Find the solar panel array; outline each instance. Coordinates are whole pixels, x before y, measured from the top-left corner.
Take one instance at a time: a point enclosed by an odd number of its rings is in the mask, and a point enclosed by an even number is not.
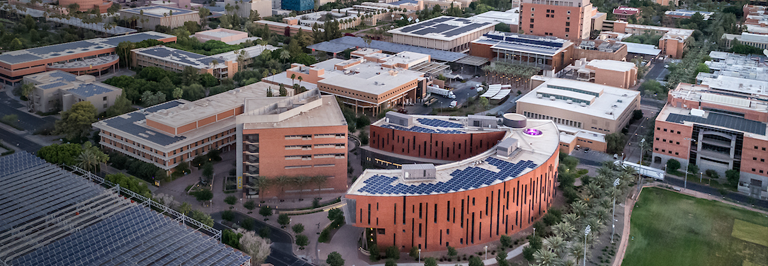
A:
[[[242,265],[251,258],[227,246],[170,218],[135,203],[99,186],[25,152],[18,152],[11,155],[0,157],[0,180],[4,185],[0,187],[0,260],[8,260],[10,265]]]
[[[429,118],[418,118],[417,121],[422,124],[425,125],[434,127],[453,128],[461,128],[465,127],[461,124],[442,120]]]
[[[186,139],[184,136],[170,136],[153,129],[139,125],[136,122],[144,120],[146,116],[141,109],[127,114],[103,120],[108,126],[116,128],[137,138],[142,138],[163,146],[168,145]],[[183,104],[183,102],[174,100],[150,107],[144,109],[144,111],[151,113],[156,112],[160,110],[167,109]],[[147,137],[139,136],[139,132],[147,135]],[[154,134],[149,134],[146,132],[151,132]]]
[[[498,182],[502,182],[510,178],[515,178],[528,168],[533,169],[539,166],[530,160],[521,161],[517,163],[513,163],[491,157],[488,157],[485,162],[498,168],[500,172],[494,172],[487,169],[474,166],[456,170],[450,173],[451,178],[447,181],[443,182],[429,183],[421,183],[417,185],[409,185],[401,183],[392,184],[400,178],[395,176],[375,175],[362,182],[366,185],[357,190],[361,193],[367,193],[377,195],[389,194],[396,195],[427,195],[435,193],[446,193],[474,189],[490,185]]]
[[[447,134],[461,134],[465,133],[464,131],[456,130],[448,130],[434,129],[426,128],[418,126],[412,126],[408,128],[400,126],[389,124],[385,125],[383,125],[380,127],[404,131],[408,131],[420,133],[424,133]]]

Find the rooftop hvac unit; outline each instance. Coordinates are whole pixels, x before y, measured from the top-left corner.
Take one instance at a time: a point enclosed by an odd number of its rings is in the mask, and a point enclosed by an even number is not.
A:
[[[582,102],[580,104],[581,107],[586,107],[586,103]]]
[[[571,100],[567,100],[568,105],[569,104],[572,104],[574,102]]]
[[[551,101],[555,101],[556,100],[555,96],[551,96],[549,97]]]
[[[544,97],[542,96],[544,95],[540,94],[535,95],[538,97],[536,98],[540,98],[540,99]]]

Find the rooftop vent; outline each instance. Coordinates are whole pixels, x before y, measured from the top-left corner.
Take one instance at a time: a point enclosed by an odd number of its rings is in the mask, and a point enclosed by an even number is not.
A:
[[[502,140],[496,147],[496,155],[498,156],[507,157],[511,157],[518,152],[518,140],[514,138],[509,138]]]
[[[548,98],[552,101],[555,101],[556,100],[555,96],[551,96]]]
[[[587,106],[585,102],[581,102],[580,105],[582,107],[586,107]]]
[[[543,95],[541,94],[537,94],[537,96],[536,94],[537,98],[541,99],[542,97],[543,99]]]
[[[572,100],[568,100],[566,101],[568,104],[572,104],[574,102]]]
[[[436,167],[432,164],[406,164],[402,166],[402,171],[403,179],[406,181],[435,180],[436,178]]]

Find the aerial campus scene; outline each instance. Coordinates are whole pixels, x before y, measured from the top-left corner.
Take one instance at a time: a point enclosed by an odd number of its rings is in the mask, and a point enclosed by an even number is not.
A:
[[[35,265],[89,265],[454,266],[587,266],[697,266],[701,265],[768,266],[768,1],[652,0],[5,0],[0,1],[0,220],[0,266]]]

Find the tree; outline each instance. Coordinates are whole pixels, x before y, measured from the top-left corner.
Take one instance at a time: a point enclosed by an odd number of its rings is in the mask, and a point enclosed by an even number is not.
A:
[[[303,250],[305,246],[306,246],[309,244],[309,240],[307,236],[305,235],[299,235],[297,236],[296,237],[296,246],[297,244],[300,248],[300,250]]]
[[[221,235],[222,243],[223,243],[228,245],[234,248],[239,248],[239,241],[242,236],[242,234],[235,233],[235,232],[229,229],[225,229],[227,230],[222,231],[222,237]]]
[[[343,212],[342,210],[338,208],[334,208],[334,209],[329,210],[327,217],[332,222],[331,226],[335,228],[344,224],[344,217]]]
[[[172,95],[172,97],[175,99],[179,99],[183,96],[183,92],[184,92],[181,88],[177,87],[173,90]]]
[[[263,216],[265,221],[267,221],[269,216],[273,215],[272,214],[272,210],[269,206],[265,205],[260,208],[259,214]]]
[[[195,157],[194,157],[192,161],[192,165],[196,167],[198,167],[198,169],[202,168],[203,165],[206,164],[207,160],[205,156],[203,155],[199,155]]]
[[[420,254],[419,250],[416,246],[412,246],[412,247],[409,252],[409,256],[413,258],[414,260],[418,259]]]
[[[132,106],[131,101],[127,97],[126,92],[124,89],[121,94],[115,101],[113,105],[109,107],[106,111],[106,117],[113,117],[117,116],[133,111],[134,109]]]
[[[468,265],[471,266],[484,266],[484,264],[481,258],[476,256],[469,258],[469,262]]]
[[[740,179],[740,172],[737,170],[730,169],[725,172],[725,173],[728,183],[731,187],[737,187],[738,183]]]
[[[385,253],[387,258],[397,260],[400,258],[400,250],[397,248],[398,247],[393,245],[386,248]]]
[[[329,254],[326,260],[326,263],[331,266],[343,266],[345,262],[344,260],[338,252],[334,251]]]
[[[289,59],[291,55],[289,51],[284,50],[280,52],[279,57],[283,62],[284,64],[285,60]],[[288,45],[290,46],[290,44]],[[290,49],[290,47],[288,48]],[[273,74],[274,76],[274,73]]]
[[[697,165],[693,164],[689,164],[687,169],[689,173],[693,173],[694,174],[699,173],[700,170],[699,169]]]
[[[108,162],[109,157],[100,150],[97,146],[93,146],[92,143],[89,141],[83,145],[83,152],[79,154],[77,158],[76,157],[77,166],[87,171],[95,173],[99,168],[100,164]]]
[[[210,162],[208,162],[203,165],[203,167],[202,176],[209,180],[210,180],[213,178],[214,170],[213,164]]]
[[[674,159],[669,159],[666,164],[667,168],[667,172],[676,172],[677,170],[681,168],[681,164],[678,160]]]
[[[271,234],[271,228],[268,226],[263,226],[259,231],[259,236],[263,238],[269,238]]]
[[[605,135],[605,139],[607,144],[607,152],[610,154],[620,154],[624,147],[624,144],[626,139],[625,135],[619,132],[616,132]]]
[[[507,260],[507,252],[506,252],[503,250],[499,250],[499,251],[496,257],[497,265],[498,266],[509,266],[509,262]]]
[[[279,95],[282,97],[287,96],[287,90],[284,86],[283,84],[279,84]]]
[[[425,261],[424,264],[426,266],[437,266],[437,260],[435,258],[429,257],[424,260]],[[482,265],[484,266],[484,264]]]
[[[278,217],[277,221],[281,226],[281,228],[285,228],[288,224],[290,224],[291,219],[290,218],[287,214],[279,214]]]
[[[235,217],[233,212],[229,210],[226,210],[222,212],[222,219],[226,221],[232,222],[234,220],[234,216]]]
[[[397,261],[394,259],[387,259],[385,263],[385,266],[397,266]]]
[[[213,193],[210,190],[206,189],[202,189],[202,190],[195,192],[194,193],[195,199],[202,202],[206,201],[210,201],[213,197]]]
[[[500,238],[500,243],[503,248],[511,247],[513,243],[511,237],[507,235],[502,235]]]
[[[224,202],[230,205],[233,205],[237,203],[237,198],[234,196],[229,196],[224,199]]]
[[[192,209],[190,204],[186,202],[184,202],[179,206],[177,211],[185,215],[187,215]]]
[[[214,223],[213,218],[209,215],[201,211],[197,210],[192,210],[189,217],[197,221],[210,227],[212,227]]]
[[[252,200],[247,200],[243,205],[243,207],[249,210],[249,212],[250,214],[255,207],[255,202]]]
[[[37,152],[37,156],[50,163],[53,164],[75,165],[77,156],[82,153],[82,146],[78,144],[54,144],[47,146],[43,147]]]
[[[35,88],[33,84],[31,83],[26,83],[22,85],[21,90],[21,95],[25,97],[27,100],[27,105],[28,109],[30,107],[32,102],[33,102],[30,96],[34,91]]]
[[[379,260],[380,255],[380,251],[377,244],[371,244],[369,247],[369,259],[373,262],[375,262]]]
[[[24,49],[24,45],[23,44],[19,38],[14,38],[8,47],[8,49],[12,51]]]
[[[237,232],[243,235],[240,239],[240,249],[246,253],[251,256],[251,265],[259,265],[270,255],[271,251],[271,241],[268,239],[266,239],[256,236],[254,232],[238,229]]]
[[[62,113],[62,119],[57,121],[56,120],[54,134],[65,134],[68,139],[76,139],[86,137],[88,136],[92,127],[91,125],[96,122],[96,117],[97,113],[96,109],[90,101],[82,101],[74,104],[69,110]]]
[[[292,231],[296,234],[301,234],[304,230],[305,229],[303,225],[304,224],[298,223],[292,226]]]
[[[453,247],[452,246],[448,246],[447,249],[447,254],[449,257],[450,258],[457,256],[458,254],[457,250]]]

